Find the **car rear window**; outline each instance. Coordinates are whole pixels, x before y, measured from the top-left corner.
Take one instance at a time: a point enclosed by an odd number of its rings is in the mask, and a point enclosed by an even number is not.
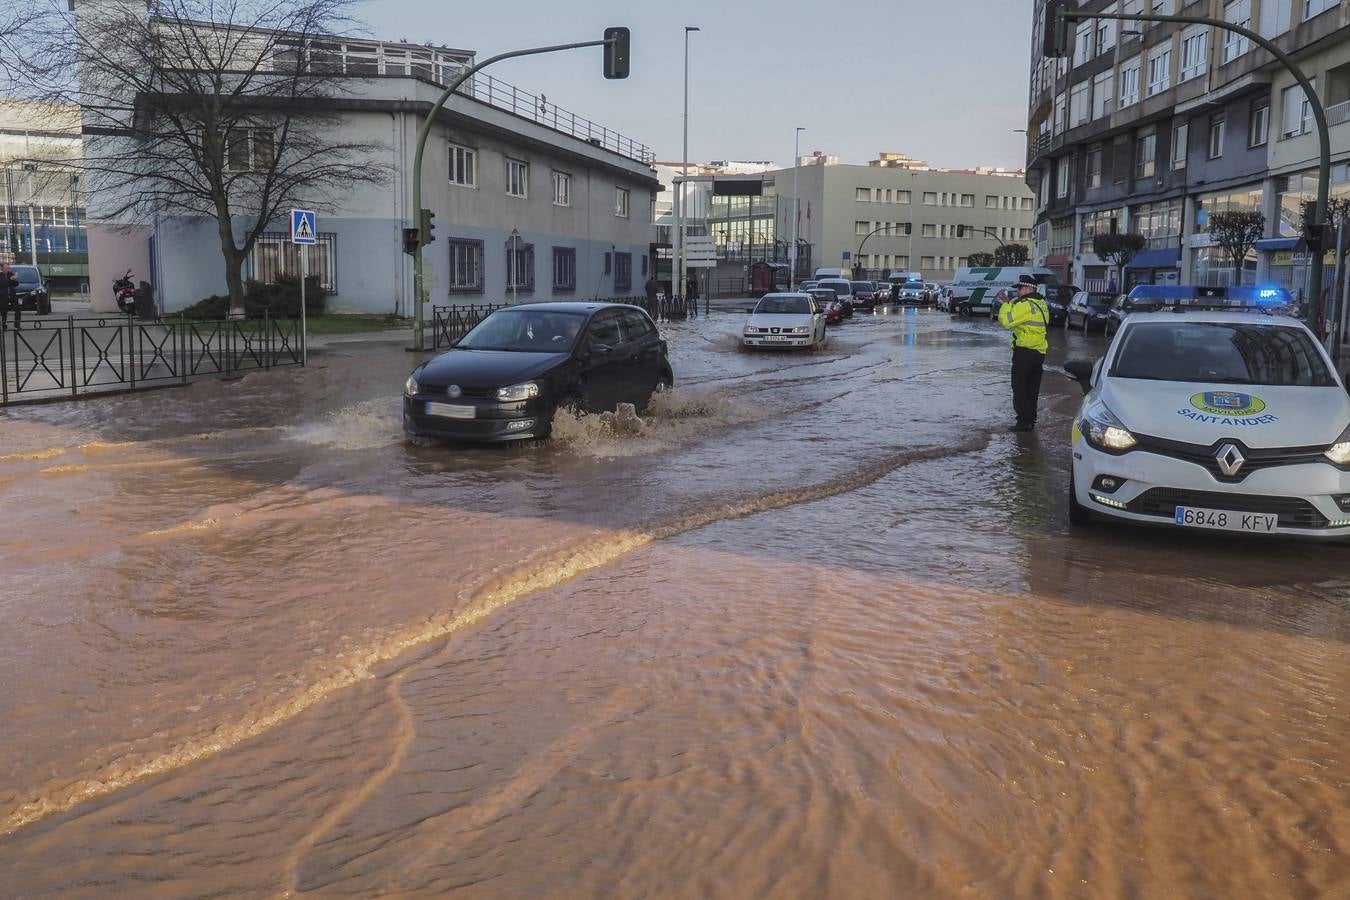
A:
[[[1186,382],[1278,386],[1333,386],[1337,385],[1312,338],[1303,328],[1266,323],[1198,322],[1141,322],[1127,328],[1111,374],[1115,377]]]
[[[855,291],[866,291],[870,292],[874,290],[873,285],[868,282],[853,282],[852,285]]]

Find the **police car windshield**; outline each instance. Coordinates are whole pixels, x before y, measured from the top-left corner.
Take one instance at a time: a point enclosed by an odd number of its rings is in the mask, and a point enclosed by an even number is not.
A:
[[[1112,369],[1112,377],[1184,382],[1286,386],[1335,386],[1335,381],[1311,337],[1301,328],[1266,323],[1206,322],[1144,322],[1128,328]]]
[[[806,297],[796,296],[774,296],[770,295],[761,299],[755,310],[755,314],[809,314],[813,312],[812,301]]]

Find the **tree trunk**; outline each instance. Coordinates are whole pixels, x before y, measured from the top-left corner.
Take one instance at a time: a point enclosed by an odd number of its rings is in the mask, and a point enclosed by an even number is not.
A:
[[[245,256],[235,245],[230,217],[227,210],[223,215],[218,212],[218,229],[224,262],[227,288],[230,299],[230,318],[243,318],[245,314],[242,266]]]

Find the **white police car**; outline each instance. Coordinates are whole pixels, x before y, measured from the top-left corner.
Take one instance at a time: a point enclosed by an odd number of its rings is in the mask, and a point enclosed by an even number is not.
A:
[[[1070,521],[1078,526],[1097,516],[1178,528],[1350,540],[1350,397],[1322,346],[1303,323],[1244,302],[1239,289],[1228,290],[1237,298],[1200,297],[1167,305],[1161,311],[1130,314],[1102,359],[1096,362],[1070,361],[1064,368],[1083,384],[1086,395],[1072,431],[1072,472],[1069,489]]]

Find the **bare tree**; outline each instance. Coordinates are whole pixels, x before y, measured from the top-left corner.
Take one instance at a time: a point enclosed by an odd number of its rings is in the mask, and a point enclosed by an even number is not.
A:
[[[1248,210],[1233,210],[1213,213],[1208,220],[1209,233],[1230,259],[1234,269],[1236,283],[1241,285],[1244,262],[1248,253],[1264,233],[1266,220],[1262,213]]]
[[[27,94],[80,105],[84,120],[86,184],[99,218],[123,222],[155,214],[210,218],[216,222],[232,311],[242,314],[244,293],[242,268],[255,243],[291,206],[327,206],[359,184],[383,182],[388,168],[376,161],[379,146],[345,139],[338,116],[350,83],[333,48],[333,37],[353,30],[352,0],[156,0],[149,15],[144,4],[127,0],[83,0],[72,13],[48,0],[29,0],[28,17],[38,30],[32,47],[19,50],[34,60],[17,78]]]
[[[1093,236],[1093,252],[1100,258],[1108,262],[1117,269],[1118,284],[1125,285],[1124,270],[1137,254],[1143,251],[1147,246],[1147,240],[1143,235],[1132,233],[1102,232]]]

